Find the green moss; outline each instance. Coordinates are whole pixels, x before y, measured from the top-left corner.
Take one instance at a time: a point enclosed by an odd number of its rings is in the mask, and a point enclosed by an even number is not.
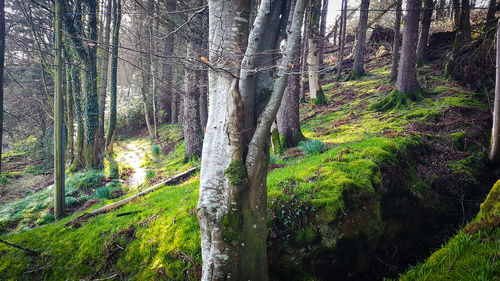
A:
[[[358,80],[363,74],[364,73],[360,73],[357,71],[352,70],[349,74],[346,79],[346,81]]]
[[[316,98],[311,99],[311,104],[316,105],[327,105],[328,103],[328,102],[325,95],[323,91],[324,90],[320,88],[316,93]]]
[[[369,108],[371,110],[383,111],[387,111],[391,109],[404,109],[409,107],[412,102],[417,102],[423,99],[422,92],[420,88],[415,89],[409,93],[405,93],[399,92],[395,87],[390,95],[382,100],[376,103],[372,104]]]
[[[221,233],[222,238],[227,242],[231,242],[237,240],[242,230],[242,228],[243,220],[241,212],[237,211],[232,211],[232,210],[227,213],[224,216],[221,222],[221,223],[224,228]]]
[[[316,233],[312,227],[306,227],[298,230],[296,233],[295,241],[300,244],[308,244],[314,241],[316,237]]]
[[[278,130],[276,128],[272,131],[271,138],[272,143],[273,147],[273,152],[276,154],[281,154],[283,150],[283,147],[281,143],[281,137],[279,134]]]
[[[224,171],[229,181],[232,186],[238,186],[242,184],[247,177],[247,173],[246,168],[243,161],[241,160],[232,160],[228,168]]]
[[[451,135],[453,139],[453,146],[457,149],[462,151],[466,149],[466,133],[464,132],[459,132],[455,133],[452,133]]]

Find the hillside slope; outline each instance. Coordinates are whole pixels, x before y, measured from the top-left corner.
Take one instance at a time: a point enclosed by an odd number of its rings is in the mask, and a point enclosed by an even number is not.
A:
[[[369,74],[356,81],[330,83],[323,86],[330,104],[326,106],[301,105],[302,128],[304,135],[311,140],[285,152],[271,157],[271,171],[268,177],[268,253],[271,278],[277,280],[369,280],[394,277],[425,257],[445,240],[461,224],[474,216],[490,185],[485,163],[489,132],[490,115],[484,94],[469,91],[454,83],[441,79],[442,62],[438,61],[419,69],[419,80],[425,92],[425,99],[409,108],[385,112],[368,111],[367,107],[390,93],[392,87],[389,82],[390,57],[383,55],[371,59],[366,68]],[[200,237],[196,213],[199,181],[197,175],[183,184],[165,187],[119,209],[95,217],[78,227],[65,225],[82,213],[29,230],[6,234],[0,238],[39,252],[36,257],[19,250],[0,243],[0,280],[86,280],[106,278],[120,280],[195,280],[199,278],[201,260]],[[147,168],[170,167],[159,158],[146,164]],[[182,156],[173,151],[170,155],[177,157],[171,167],[180,167]],[[110,200],[91,207],[86,212],[114,201]],[[334,79],[326,75],[325,81]]]

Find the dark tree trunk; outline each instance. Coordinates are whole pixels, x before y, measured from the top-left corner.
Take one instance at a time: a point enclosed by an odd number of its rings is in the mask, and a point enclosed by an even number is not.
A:
[[[417,64],[420,65],[425,61],[425,54],[427,46],[428,39],[430,26],[432,18],[433,8],[433,0],[424,0],[424,9],[422,15],[422,20],[419,38],[417,49]]]
[[[103,34],[103,44],[99,47],[101,54],[100,62],[99,85],[99,118],[98,137],[100,154],[104,154],[105,140],[104,124],[105,122],[106,101],[107,91],[108,78],[109,56],[109,47],[111,28],[111,10],[112,2],[111,0],[107,0],[106,7],[105,20]]]
[[[490,34],[494,34],[494,32],[496,25],[495,15],[496,9],[496,4],[497,0],[490,0],[489,2],[487,15],[486,19],[486,23],[484,29],[484,30],[487,35],[488,38]]]
[[[394,24],[394,32],[393,47],[392,56],[391,77],[391,81],[396,80],[398,71],[400,52],[399,53],[400,48],[401,40],[400,26],[402,10],[402,0],[395,0],[397,1],[396,8],[396,16]]]
[[[399,92],[408,94],[419,89],[418,81],[417,81],[415,65],[416,61],[416,52],[415,52],[418,39],[419,20],[421,0],[408,0],[406,8],[408,10],[404,27],[402,46],[400,64],[396,86],[396,88]]]
[[[202,46],[199,36],[201,30],[201,20],[198,14],[192,19],[188,27],[188,34],[186,40],[186,56],[188,60],[196,62],[195,64],[188,63],[184,71],[185,76],[184,79],[185,90],[183,120],[183,129],[185,149],[185,160],[187,161],[192,158],[201,156],[203,137],[200,118],[200,92],[199,79],[200,77],[197,63],[200,57],[199,50]],[[198,0],[192,0],[187,3],[193,7],[200,4]]]
[[[339,47],[339,51],[337,67],[337,76],[338,80],[341,77],[342,73],[343,56],[345,44],[346,29],[347,21],[347,0],[342,0],[341,17],[341,26],[340,30]]]
[[[201,84],[200,87],[200,116],[201,128],[204,130],[206,127],[208,116],[208,73],[205,71],[201,71],[198,76],[200,77]]]
[[[4,68],[5,48],[5,39],[6,35],[5,26],[5,0],[0,0],[0,174],[1,172],[2,168],[1,162],[2,150],[3,128],[3,107],[4,109],[3,103],[4,97],[3,84],[4,86],[3,79]]]
[[[71,80],[71,61],[69,57],[69,54],[65,53],[66,60],[67,64],[66,71],[66,116],[67,116],[66,120],[67,132],[67,147],[68,159],[71,164],[74,157],[74,119],[73,100],[74,102],[73,96],[73,92]]]
[[[162,78],[163,86],[161,91],[162,93],[160,97],[161,110],[164,111],[165,117],[165,122],[177,123],[177,121],[173,122],[173,120],[177,118],[173,112],[173,104],[175,104],[175,94],[172,89],[173,77],[174,74],[172,64],[169,60],[165,59],[163,63],[162,70]],[[173,56],[174,52],[174,47],[176,40],[175,34],[172,33],[175,29],[175,24],[171,21],[167,21],[166,26],[165,32],[170,35],[164,39],[164,55],[168,57],[169,56]],[[168,11],[175,11],[177,6],[175,0],[166,0],[166,7]]]
[[[60,219],[64,214],[64,161],[63,136],[63,94],[63,66],[64,62],[62,56],[63,49],[62,40],[62,18],[63,14],[62,9],[62,0],[56,0],[55,5],[55,48],[56,52],[55,56],[54,99],[54,183],[53,187],[54,199],[54,215],[56,219]],[[2,6],[4,3],[2,0]]]
[[[455,65],[454,58],[462,46],[467,43],[470,42],[471,38],[470,13],[469,0],[462,0],[462,7],[457,26],[455,33],[454,43],[453,44],[451,57],[450,58],[445,66],[444,77],[451,79],[455,79],[457,71],[463,71],[459,69],[455,69]]]
[[[110,92],[110,110],[109,123],[106,138],[106,150],[107,154],[111,155],[114,153],[113,148],[114,139],[117,115],[117,69],[118,63],[119,41],[119,33],[121,21],[121,0],[113,0],[113,11],[114,16],[113,21],[112,44],[111,59]]]
[[[369,8],[370,0],[361,0],[360,12],[360,16],[357,31],[357,39],[355,44],[355,48],[353,68],[350,77],[351,79],[355,79],[360,76],[364,74],[364,67],[363,69],[365,51],[366,47],[366,36],[368,17],[368,12]]]
[[[277,122],[277,127],[279,134],[279,150],[290,147],[296,146],[298,142],[304,139],[300,128],[299,111],[300,78],[299,74],[300,70],[300,65],[301,53],[299,49],[294,54],[292,60],[292,74],[288,75],[288,80],[284,95],[276,118]],[[291,0],[290,11],[294,12],[296,0]],[[291,28],[293,22],[293,18],[291,15],[288,21],[287,29]],[[273,145],[275,145],[274,140],[273,141]]]
[[[419,20],[421,5],[421,0],[407,0],[406,8],[407,12],[404,27],[403,34],[402,49],[396,84],[396,87],[390,95],[381,101],[372,105],[370,109],[382,110],[386,110],[394,108],[408,107],[411,103],[411,102],[420,100],[422,97],[420,88],[418,84],[416,73],[416,47],[418,39]]]
[[[76,143],[75,155],[71,169],[73,171],[77,171],[85,167],[84,152],[83,150],[84,146],[84,121],[82,107],[81,85],[80,76],[80,71],[78,66],[71,66],[71,76],[73,95],[73,103],[75,108],[77,128],[76,133]]]
[[[322,67],[324,64],[324,49],[326,42],[326,37],[325,39],[326,31],[327,18],[328,10],[328,6],[329,0],[323,0],[322,8],[321,13],[320,34],[321,42],[320,40],[319,49],[319,63]]]

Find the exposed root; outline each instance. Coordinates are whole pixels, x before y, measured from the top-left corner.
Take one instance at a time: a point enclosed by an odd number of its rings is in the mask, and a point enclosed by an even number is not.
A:
[[[408,108],[412,102],[417,102],[423,99],[422,93],[421,89],[415,89],[409,93],[405,93],[399,92],[395,87],[390,95],[382,100],[376,103],[372,104],[369,108],[370,110],[383,111],[387,111],[391,109],[401,109]]]

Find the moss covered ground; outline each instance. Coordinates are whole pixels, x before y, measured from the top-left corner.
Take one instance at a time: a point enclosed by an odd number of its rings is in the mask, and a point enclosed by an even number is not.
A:
[[[431,183],[448,174],[470,185],[477,184],[484,156],[481,146],[485,145],[479,120],[486,108],[485,97],[444,80],[432,68],[424,67],[419,71],[419,79],[424,90],[424,98],[405,107],[384,112],[369,111],[367,107],[390,94],[392,87],[389,81],[390,68],[387,57],[367,63],[367,73],[357,80],[324,84],[323,89],[329,105],[301,105],[301,125],[304,136],[317,143],[303,144],[271,157],[272,164],[268,179],[268,197],[269,255],[272,259],[270,276],[277,279],[292,279],[323,278],[329,271],[312,273],[318,267],[339,269],[339,276],[354,276],[370,266],[369,257],[376,250],[374,245],[388,231],[384,221],[387,216],[383,198],[391,170],[398,169],[402,171],[401,189],[416,201],[427,202],[437,209],[441,203],[436,194],[451,196],[456,190],[439,190]],[[200,238],[196,213],[199,179],[197,174],[180,185],[164,187],[119,209],[92,218],[78,228],[65,225],[83,213],[78,212],[57,222],[48,222],[33,228],[19,229],[3,234],[0,238],[41,253],[34,257],[19,250],[0,243],[0,280],[63,280],[111,278],[133,280],[195,280],[199,278],[201,261]],[[160,140],[149,143],[150,149],[145,152],[142,167],[149,172],[147,186],[199,164],[196,160],[185,163],[180,128],[176,126],[164,126],[159,130]],[[427,158],[422,163],[413,158],[420,153],[424,154],[442,144],[444,153],[453,148],[452,157],[439,159]],[[87,212],[119,199],[103,199],[83,212]],[[443,174],[428,172],[425,167],[443,166]],[[448,125],[449,118],[458,115],[465,121]],[[334,263],[312,265],[311,260],[318,261],[336,259]],[[475,159],[476,165],[468,165],[465,159]],[[303,271],[296,275],[293,268]]]

